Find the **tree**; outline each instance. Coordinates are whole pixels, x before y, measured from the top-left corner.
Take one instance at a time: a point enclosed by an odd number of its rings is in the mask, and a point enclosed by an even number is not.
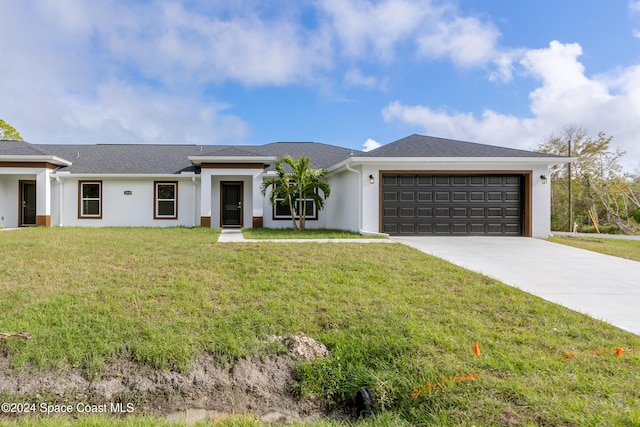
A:
[[[16,129],[6,122],[0,118],[0,140],[18,140],[22,141],[23,140],[21,136]]]
[[[267,189],[272,188],[269,198],[270,203],[274,206],[279,203],[288,206],[291,215],[294,231],[304,231],[307,211],[307,202],[312,200],[318,210],[322,210],[324,206],[324,200],[330,196],[330,186],[322,180],[326,174],[326,170],[311,167],[310,157],[303,156],[297,161],[288,155],[281,159],[276,159],[275,165],[277,176],[264,180],[262,187],[262,194],[266,195]]]
[[[632,177],[624,173],[620,160],[626,154],[618,149],[611,151],[609,147],[613,138],[602,132],[598,133],[597,138],[591,138],[584,129],[575,125],[567,125],[561,136],[550,135],[537,149],[546,153],[576,157],[576,162],[572,165],[551,167],[552,209],[552,228],[558,230],[567,228],[571,232],[574,221],[580,224],[587,224],[590,218],[589,211],[592,211],[599,223],[611,226],[626,233],[634,233],[636,226],[635,221],[631,221],[633,208],[635,204]]]

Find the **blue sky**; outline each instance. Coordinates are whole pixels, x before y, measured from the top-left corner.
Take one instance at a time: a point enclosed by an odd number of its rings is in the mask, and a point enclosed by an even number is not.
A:
[[[36,143],[150,143],[261,144],[276,141],[318,141],[362,150],[416,133],[533,150],[550,134],[561,134],[565,125],[580,125],[594,137],[600,130],[612,136],[615,147],[627,151],[623,161],[630,172],[640,167],[640,0],[627,1],[575,0],[552,1],[474,0],[304,0],[170,1],[0,0],[3,31],[0,37],[0,117],[18,129],[26,140]]]

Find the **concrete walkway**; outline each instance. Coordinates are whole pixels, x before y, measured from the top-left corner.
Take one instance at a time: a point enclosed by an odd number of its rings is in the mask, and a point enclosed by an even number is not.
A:
[[[514,237],[412,237],[393,237],[392,239],[471,270],[479,272],[542,298],[608,322],[620,328],[640,335],[640,262],[632,261],[575,248],[538,239]]]

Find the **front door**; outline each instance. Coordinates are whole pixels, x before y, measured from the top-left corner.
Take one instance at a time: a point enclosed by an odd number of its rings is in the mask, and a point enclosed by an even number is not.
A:
[[[241,227],[243,224],[242,196],[243,198],[243,182],[221,182],[221,209],[222,227]]]
[[[36,225],[36,181],[19,181],[19,187],[20,198],[19,202],[20,206],[19,213],[19,226],[32,226]]]

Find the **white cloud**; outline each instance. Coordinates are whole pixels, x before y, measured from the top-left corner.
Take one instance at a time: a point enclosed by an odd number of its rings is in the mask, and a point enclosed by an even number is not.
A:
[[[387,83],[387,79],[380,79],[373,75],[366,75],[358,68],[350,68],[345,74],[344,79],[345,83],[349,86],[358,86],[367,88],[372,89],[380,89],[385,90]]]
[[[363,151],[367,152],[377,148],[381,146],[381,143],[371,138],[368,138],[363,145]]]
[[[62,124],[68,128],[82,129],[91,142],[109,143],[136,142],[214,144],[230,140],[243,140],[247,134],[247,124],[237,117],[224,113],[226,105],[212,105],[188,96],[177,94],[164,94],[145,88],[127,86],[118,82],[107,82],[98,88],[96,100],[77,97],[68,97],[63,102]]]
[[[448,2],[441,2],[437,4],[431,0],[385,0],[374,2],[363,0],[321,0],[319,4],[328,17],[329,24],[336,35],[343,55],[348,57],[376,61],[388,62],[394,59],[400,50],[404,53],[408,48],[417,58],[426,59],[448,58],[456,65],[464,67],[482,65],[502,60],[506,57],[497,49],[497,40],[500,34],[494,25],[471,16],[463,16],[457,8]],[[501,75],[505,75],[503,62]]]
[[[483,65],[493,60],[497,55],[496,42],[500,33],[493,25],[484,23],[473,17],[461,17],[457,16],[449,20],[439,20],[430,31],[419,37],[418,42],[420,54],[429,57],[450,57],[454,63],[463,66]]]
[[[640,13],[640,0],[629,0],[628,3],[628,7],[631,12],[636,13]]]
[[[280,85],[312,79],[317,71],[331,68],[332,62],[329,39],[322,32],[306,33],[298,22],[277,17],[267,20],[251,12],[222,18],[187,9],[180,3],[166,3],[159,9],[150,11],[147,16],[118,32],[108,34],[110,48],[113,53],[136,64],[148,75],[168,81],[189,77],[201,82],[218,82],[234,80],[246,85],[260,85],[271,84]]]
[[[408,0],[386,0],[374,3],[364,0],[321,0],[319,4],[329,17],[329,21],[341,44],[344,54],[348,56],[359,57],[367,56],[376,59],[390,60],[394,57],[396,44],[405,40],[412,36],[422,20],[431,11],[430,1]]]
[[[520,64],[528,75],[539,81],[540,85],[529,93],[531,117],[525,118],[501,113],[487,109],[479,117],[474,114],[416,105],[405,105],[397,101],[389,104],[382,112],[385,121],[399,121],[421,129],[426,133],[435,135],[527,149],[535,149],[545,136],[557,131],[567,124],[576,123],[594,132],[602,131],[613,137],[613,144],[628,152],[624,159],[627,168],[634,169],[640,162],[640,146],[637,142],[637,137],[640,133],[640,66],[629,67],[605,75],[587,76],[583,65],[578,59],[583,52],[579,44],[563,44],[554,40],[548,48],[527,51]]]

